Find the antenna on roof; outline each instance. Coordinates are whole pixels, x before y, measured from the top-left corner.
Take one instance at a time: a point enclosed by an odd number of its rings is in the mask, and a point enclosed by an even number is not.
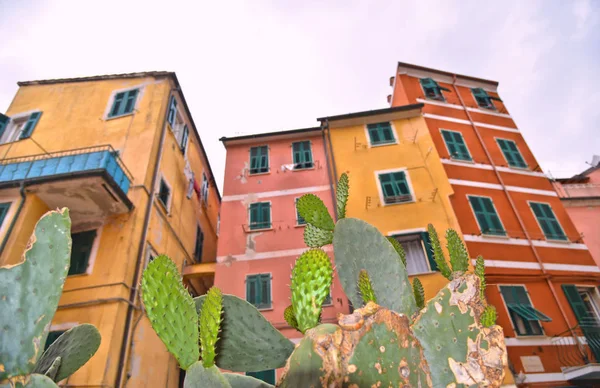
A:
[[[591,163],[587,163],[589,164],[593,167],[595,167],[599,165],[600,163],[600,155],[593,155]]]

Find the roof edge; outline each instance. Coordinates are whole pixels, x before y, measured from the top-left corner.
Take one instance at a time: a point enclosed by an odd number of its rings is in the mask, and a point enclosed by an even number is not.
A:
[[[497,81],[481,78],[454,73],[446,71],[431,68],[402,62],[398,62],[397,67],[397,71],[400,66],[411,68],[417,70],[433,72],[449,76],[453,76],[455,75],[460,78],[473,81],[488,83],[493,85],[497,87],[500,83]]]
[[[305,128],[289,130],[269,132],[231,137],[222,137],[218,140],[224,143],[231,141],[247,140],[257,138],[269,137],[274,136],[274,137],[279,136],[292,135],[298,133],[312,132],[316,131],[320,131],[322,129],[319,127],[308,127],[310,128]]]
[[[17,81],[17,86],[42,85],[48,84],[67,83],[82,82],[104,80],[115,79],[138,78],[151,76],[154,77],[161,77],[175,75],[175,72],[165,71],[148,71],[144,72],[124,73],[82,77],[68,78],[63,78],[39,80],[25,81]]]
[[[318,121],[331,121],[362,117],[390,113],[402,112],[405,111],[421,109],[424,107],[424,103],[416,103],[418,104],[413,104],[381,109],[365,111],[351,113],[339,115],[317,118]]]

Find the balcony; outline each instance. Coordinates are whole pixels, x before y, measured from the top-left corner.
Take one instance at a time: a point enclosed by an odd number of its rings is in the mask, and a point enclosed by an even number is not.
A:
[[[563,375],[567,381],[586,383],[600,383],[600,327],[596,324],[582,326],[578,325],[573,330],[569,330],[554,337],[552,340]]]
[[[14,158],[0,160],[0,189],[13,187],[26,186],[26,192],[36,194],[49,208],[68,207],[74,223],[80,220],[84,222],[116,214],[127,213],[133,206],[127,195],[132,179],[131,175],[110,145]]]

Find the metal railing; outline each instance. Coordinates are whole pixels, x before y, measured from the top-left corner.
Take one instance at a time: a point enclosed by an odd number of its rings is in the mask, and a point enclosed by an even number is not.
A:
[[[600,362],[600,327],[596,322],[584,325],[578,325],[572,329],[564,331],[564,332],[554,336],[551,340],[561,367],[580,367],[592,363],[596,363]]]

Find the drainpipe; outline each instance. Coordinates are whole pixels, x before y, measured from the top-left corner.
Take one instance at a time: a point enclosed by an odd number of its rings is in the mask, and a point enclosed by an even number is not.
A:
[[[324,126],[321,126],[322,140],[323,142],[324,152],[326,159],[326,166],[328,175],[329,183],[331,188],[330,192],[332,199],[333,207],[336,220],[338,219],[337,208],[337,202],[336,195],[334,191],[334,184],[335,186],[334,180],[332,177],[332,172],[329,166],[329,153],[327,147],[327,143],[324,130]],[[334,161],[332,159],[332,165],[334,165]]]
[[[130,293],[128,309],[126,319],[123,339],[121,345],[117,375],[115,382],[115,387],[122,387],[123,373],[125,369],[125,361],[133,333],[129,331],[133,320],[133,314],[136,309],[135,306],[138,295],[139,289],[138,285],[140,276],[140,269],[144,260],[144,251],[153,204],[154,198],[154,192],[156,185],[158,173],[164,146],[166,131],[166,125],[168,113],[168,102],[172,93],[179,90],[179,88],[173,88],[170,91],[167,101],[167,109],[164,116],[158,150],[154,166],[150,190],[150,195],[148,199],[142,231],[142,234],[138,248],[138,253],[135,268],[134,277]]]
[[[338,177],[337,170],[334,153],[332,146],[332,142],[331,137],[329,124],[328,119],[325,119],[325,123],[322,127],[323,131],[327,130],[327,136],[331,158],[331,163],[333,170],[333,182],[337,182]],[[334,198],[334,213],[336,216],[336,220],[337,218],[337,207],[336,202],[337,204],[335,197]],[[333,192],[332,190],[332,194],[333,196]]]
[[[483,139],[480,134],[460,94],[456,85],[457,76],[453,73],[453,88],[463,108],[474,131],[486,155],[501,186],[518,221],[521,228],[522,229],[536,260],[540,266],[543,276],[546,281],[557,304],[563,318],[569,327],[569,329],[575,340],[580,346],[578,338],[561,304],[551,279],[551,275],[548,274],[527,230],[523,221],[516,207],[490,154],[484,143]]]
[[[25,181],[21,182],[19,193],[21,197],[21,201],[17,209],[15,214],[12,219],[1,245],[0,246],[0,258],[2,254],[10,237],[12,231],[18,219],[26,200],[25,187]]]

